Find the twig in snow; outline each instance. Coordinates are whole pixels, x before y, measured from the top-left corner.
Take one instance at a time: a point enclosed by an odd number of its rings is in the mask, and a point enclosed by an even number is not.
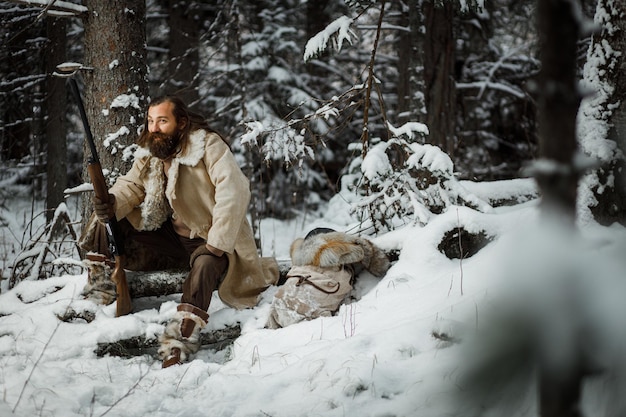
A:
[[[434,331],[430,334],[436,339],[445,342],[449,344],[457,344],[461,342],[461,339],[455,337],[448,334],[449,333]]]
[[[183,374],[180,378],[176,386],[176,390],[177,392],[179,388],[181,383],[189,369],[191,369],[191,367],[187,367],[187,368]]]
[[[463,295],[463,264],[462,266],[464,256],[462,242],[462,238],[459,213],[458,207],[456,211],[457,217],[458,239],[460,257],[459,257],[460,279],[460,283],[461,295]]]

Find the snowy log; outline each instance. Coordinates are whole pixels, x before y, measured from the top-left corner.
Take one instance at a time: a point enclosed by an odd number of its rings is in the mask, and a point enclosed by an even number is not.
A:
[[[155,271],[151,272],[145,271],[126,271],[126,275],[132,299],[143,297],[160,296],[182,293],[182,285],[187,275],[187,271],[181,270],[168,270],[164,271]],[[278,260],[280,279],[283,282],[287,273],[291,266],[290,260]]]
[[[102,357],[108,355],[126,358],[145,355],[156,356],[159,343],[157,339],[153,338],[148,339],[143,336],[137,336],[113,342],[98,343],[98,346],[95,352],[98,357]],[[239,325],[228,326],[223,329],[204,331],[201,334],[201,349],[207,349],[222,350],[231,344],[241,333],[241,329]]]
[[[164,271],[126,271],[126,275],[132,299],[136,298],[167,295],[171,294],[182,293],[182,285],[187,275],[187,271],[177,270],[168,270]]]
[[[156,297],[174,294],[182,293],[182,285],[188,273],[182,270],[150,271],[126,271],[126,275],[130,291],[131,298],[135,299],[145,297]],[[65,322],[83,321],[89,323],[95,319],[95,313],[92,311],[76,311],[70,307],[64,314],[58,316],[59,319]],[[281,285],[286,279],[286,275],[291,266],[290,260],[278,260],[280,278],[278,285]]]

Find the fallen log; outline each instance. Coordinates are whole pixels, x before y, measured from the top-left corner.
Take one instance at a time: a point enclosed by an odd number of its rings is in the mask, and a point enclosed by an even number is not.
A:
[[[182,286],[187,275],[187,271],[181,270],[167,270],[163,271],[126,271],[127,279],[131,296],[134,299],[145,297],[156,297],[182,293]],[[95,319],[95,313],[91,311],[76,311],[70,308],[57,318],[65,322],[83,321],[89,323]],[[287,274],[292,264],[288,261],[278,261],[280,277],[278,285],[284,282]]]
[[[148,355],[156,357],[159,344],[158,340],[154,338],[148,339],[144,336],[137,336],[113,342],[99,343],[95,351],[97,357],[102,357],[107,355],[126,358],[137,356]],[[238,324],[233,326],[228,326],[223,329],[208,331],[204,331],[200,334],[201,344],[201,349],[205,349],[222,350],[233,343],[236,338],[240,336],[241,332],[241,328]]]
[[[171,294],[182,293],[182,285],[187,275],[187,271],[179,270],[166,270],[164,271],[127,271],[126,275],[131,297],[134,299],[144,297],[162,296]]]
[[[187,271],[181,270],[167,270],[163,271],[126,271],[126,275],[132,299],[144,297],[161,296],[173,294],[182,293],[182,286],[187,275]],[[284,282],[287,273],[291,266],[291,262],[287,260],[278,261],[280,278],[279,283]]]

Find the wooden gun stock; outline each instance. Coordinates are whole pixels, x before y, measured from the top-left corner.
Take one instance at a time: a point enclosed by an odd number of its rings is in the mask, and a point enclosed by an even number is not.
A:
[[[116,311],[116,315],[117,317],[129,314],[132,310],[132,303],[128,283],[126,278],[126,274],[123,268],[125,257],[124,255],[117,255],[115,258],[115,266],[111,278],[116,285],[117,300]]]
[[[117,301],[116,312],[116,316],[122,316],[128,314],[132,310],[132,306],[129,288],[124,268],[125,260],[125,255],[122,240],[116,218],[114,216],[106,222],[105,226],[110,253],[115,257],[115,266],[111,278],[116,285]],[[92,181],[96,197],[105,203],[109,203],[109,195],[105,180],[100,163],[92,160],[87,167],[89,175]]]

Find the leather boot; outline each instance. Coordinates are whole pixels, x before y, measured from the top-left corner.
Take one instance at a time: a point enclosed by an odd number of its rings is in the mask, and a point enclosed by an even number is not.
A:
[[[108,305],[114,302],[116,298],[116,287],[111,278],[112,269],[116,264],[104,255],[95,253],[87,253],[82,263],[87,269],[87,283],[84,288],[82,294],[85,298],[89,299],[99,304]]]
[[[176,347],[172,348],[171,349],[169,355],[164,359],[163,360],[162,364],[162,368],[166,368],[174,365],[178,365],[182,364],[181,357],[181,349]]]
[[[190,304],[182,303],[177,308],[177,312],[167,326],[163,334],[160,338],[161,345],[159,349],[159,355],[163,361],[162,366],[165,368],[176,364],[180,364],[187,360],[191,354],[197,352],[200,346],[200,330],[205,327],[209,317],[208,313]]]

